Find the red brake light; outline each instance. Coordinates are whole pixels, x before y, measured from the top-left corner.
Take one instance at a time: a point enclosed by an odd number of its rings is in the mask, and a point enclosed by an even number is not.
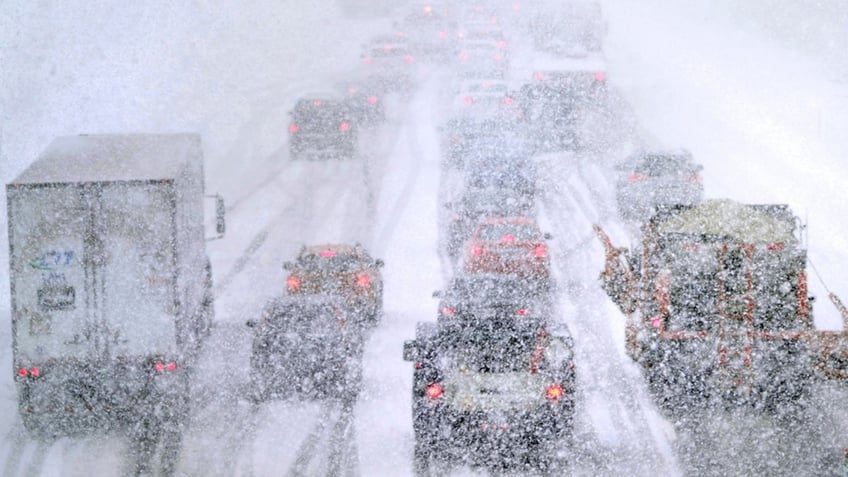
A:
[[[19,368],[18,373],[19,376],[24,377],[28,375],[28,370],[25,368]]]
[[[547,388],[546,393],[546,397],[549,401],[553,401],[553,402],[557,401],[562,398],[563,394],[563,388],[558,384],[552,384]]]
[[[31,376],[36,378],[40,376],[40,372],[39,368],[35,367],[31,367],[29,371]]]
[[[467,53],[465,52],[461,52],[459,55],[459,59],[460,61],[464,61],[467,60]]]
[[[548,252],[547,247],[543,245],[537,245],[534,249],[533,251],[534,255],[538,258],[546,257]]]
[[[514,242],[515,240],[515,236],[512,234],[504,234],[501,238],[501,242],[508,243]]]
[[[370,65],[372,62],[372,58],[370,57],[367,57],[363,58],[363,63],[367,65]]]
[[[362,287],[366,287],[370,286],[370,276],[367,274],[361,274],[363,275],[359,275],[356,279],[356,284]]]
[[[641,174],[635,173],[632,174],[628,176],[628,181],[632,183],[635,182],[639,182],[643,181],[647,179],[647,177]]]
[[[425,395],[432,400],[438,400],[443,394],[443,390],[442,386],[438,383],[433,383],[427,387],[425,391]]]
[[[504,103],[508,105],[512,104],[514,100],[510,97],[506,97],[505,99],[504,97]]]
[[[154,366],[154,369],[158,372],[160,373],[164,371],[165,367],[165,364],[161,362],[156,362]]]
[[[288,129],[289,131],[289,132],[293,134],[298,132],[299,128],[297,124],[295,123],[291,123]]]
[[[524,316],[528,314],[529,313],[527,309],[522,309],[524,308],[517,310],[516,313],[517,315]]]
[[[606,77],[604,72],[598,72],[594,74],[594,78],[596,81],[603,82],[605,81]]]
[[[483,254],[483,250],[482,247],[476,246],[474,246],[471,250],[472,255],[477,256],[479,256]]]
[[[346,121],[342,121],[339,126],[339,130],[343,132],[348,131],[350,128],[350,126],[348,122]]]
[[[369,104],[375,104],[378,102],[378,98],[376,96],[372,95],[373,96],[369,96],[367,100]]]
[[[173,362],[169,362],[166,366],[167,371],[171,372],[175,371],[176,367],[176,364]]]
[[[441,311],[443,315],[453,316],[455,313],[456,312],[454,308],[446,307],[441,309]]]
[[[326,258],[331,258],[335,256],[336,254],[335,250],[328,249],[327,250],[323,250],[320,252],[320,256]]]
[[[470,96],[465,96],[463,100],[465,104],[471,104],[473,100],[472,99]]]
[[[497,47],[501,49],[507,48],[506,47],[506,42],[502,40],[501,40],[497,42]]]
[[[407,55],[404,57],[404,61],[407,63],[412,63],[414,59],[413,58],[411,55]]]
[[[542,80],[543,78],[543,74],[539,72],[535,72],[533,76],[535,80]]]
[[[300,279],[294,276],[290,276],[287,280],[287,286],[289,290],[293,290],[298,289],[301,283]]]
[[[781,242],[777,243],[767,244],[767,250],[772,251],[780,251],[784,250],[785,246],[784,243]]]
[[[322,102],[321,100],[317,99],[315,100],[313,100],[312,104],[317,107],[317,106],[321,106]]]

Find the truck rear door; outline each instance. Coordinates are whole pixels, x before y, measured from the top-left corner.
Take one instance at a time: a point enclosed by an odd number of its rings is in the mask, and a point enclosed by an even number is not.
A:
[[[103,259],[99,268],[103,294],[103,318],[108,339],[109,355],[114,356],[129,356],[172,355],[176,350],[176,318],[177,312],[176,281],[177,277],[175,208],[171,182],[104,183],[100,192],[100,208],[97,225]]]
[[[36,185],[8,188],[9,214],[10,262],[12,293],[14,340],[17,361],[25,363],[42,362],[50,358],[69,358],[90,359],[96,351],[95,326],[94,318],[88,305],[92,300],[90,283],[91,277],[87,269],[89,249],[86,242],[91,216],[83,189],[75,186]]]

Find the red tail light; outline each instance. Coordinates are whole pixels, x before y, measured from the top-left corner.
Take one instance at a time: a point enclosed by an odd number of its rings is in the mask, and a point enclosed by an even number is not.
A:
[[[339,126],[339,130],[343,132],[347,131],[350,129],[350,125],[347,121],[343,121]]]
[[[359,275],[356,279],[356,284],[361,287],[366,287],[370,286],[370,276],[367,274],[361,274],[363,275]]]
[[[298,132],[299,128],[297,124],[295,123],[291,123],[288,129],[289,131],[289,132],[293,134]]]
[[[287,286],[289,290],[294,290],[298,289],[301,283],[300,279],[296,277],[292,276],[287,279]]]
[[[503,102],[508,105],[512,104],[514,100],[510,97],[506,97]]]
[[[539,72],[535,72],[533,76],[535,80],[542,80],[543,78],[543,74]]]
[[[524,308],[517,310],[516,313],[517,315],[524,316],[528,314],[530,312],[526,309],[522,309]]]
[[[370,65],[372,62],[372,58],[370,57],[367,57],[363,58],[363,63],[367,65]]]
[[[467,53],[465,52],[461,52],[459,55],[459,60],[462,61],[466,61],[467,59]]]
[[[767,246],[767,250],[772,251],[780,251],[784,250],[785,246],[783,242],[779,242],[777,243],[768,244]]]
[[[463,100],[465,104],[471,104],[473,100],[472,99],[470,96],[466,96]]]
[[[36,367],[32,367],[29,371],[31,376],[35,378],[39,377],[40,375],[40,369]]]
[[[456,312],[454,308],[447,307],[443,307],[441,311],[442,314],[447,316],[451,316],[455,315],[455,311]]]
[[[692,174],[688,179],[694,182],[701,182],[702,179],[700,175],[698,174]]]
[[[312,104],[317,107],[320,106],[321,106],[322,102],[321,100],[317,99],[315,100],[313,100]]]
[[[378,102],[378,98],[377,97],[372,95],[373,96],[369,96],[367,100],[369,104],[375,104]]]
[[[415,60],[414,59],[411,55],[407,55],[404,57],[404,61],[407,63],[411,63]]]
[[[563,396],[564,392],[562,387],[558,384],[552,384],[547,388],[546,393],[546,397],[549,401],[556,402],[560,400]]]
[[[477,256],[479,256],[483,254],[483,250],[482,247],[476,246],[474,246],[471,250],[472,255]]]
[[[534,249],[533,251],[534,255],[538,258],[542,258],[547,256],[548,252],[547,247],[543,245],[537,245]]]
[[[18,375],[22,377],[26,377],[28,374],[28,370],[25,368],[19,368],[18,373]]]
[[[447,37],[447,33],[444,31],[440,31],[439,34],[439,38],[442,39],[446,39]]]
[[[502,40],[501,40],[497,42],[497,47],[501,49],[505,49],[506,47],[506,42]]]
[[[348,93],[352,95],[357,93],[358,89],[354,86],[352,86],[348,88]]]
[[[504,234],[501,238],[501,242],[507,243],[511,243],[515,241],[515,236],[512,234]]]
[[[606,78],[606,77],[604,72],[598,72],[594,74],[594,79],[599,82],[604,82]]]
[[[175,371],[177,367],[175,362],[168,362],[167,364],[162,362],[157,362],[153,365],[156,372],[161,373],[165,371],[171,372]]]
[[[335,256],[336,254],[335,250],[328,249],[327,250],[323,250],[320,252],[320,256],[326,258],[331,258]]]
[[[632,174],[628,176],[628,181],[632,183],[639,182],[643,181],[647,179],[647,177],[641,174],[635,173]]]
[[[433,383],[428,386],[425,390],[425,395],[431,400],[435,401],[442,397],[443,393],[443,387],[438,383]]]

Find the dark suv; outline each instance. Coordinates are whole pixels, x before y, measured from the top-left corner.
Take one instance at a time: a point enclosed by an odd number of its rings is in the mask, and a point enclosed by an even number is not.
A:
[[[274,298],[268,302],[259,321],[249,320],[246,325],[254,329],[254,334],[251,359],[251,397],[256,401],[261,402],[274,397],[285,399],[294,398],[333,399],[355,394],[356,385],[361,374],[361,360],[364,336],[364,325],[348,312],[346,305],[340,298],[327,295],[303,296]]]
[[[289,136],[290,159],[297,159],[303,157],[310,157],[351,158],[355,157],[357,149],[357,125],[354,119],[355,115],[351,110],[350,105],[346,99],[327,94],[325,95],[314,95],[301,98],[290,113],[291,119],[288,130]]]
[[[553,475],[559,466],[559,449],[567,445],[572,433],[575,395],[575,373],[571,338],[565,325],[553,325],[543,318],[505,312],[484,317],[468,316],[454,320],[442,320],[437,323],[419,323],[415,339],[404,343],[404,359],[414,362],[412,398],[413,427],[415,436],[414,461],[416,475],[446,475],[452,465],[468,465],[498,472],[504,470],[524,471],[534,468]]]

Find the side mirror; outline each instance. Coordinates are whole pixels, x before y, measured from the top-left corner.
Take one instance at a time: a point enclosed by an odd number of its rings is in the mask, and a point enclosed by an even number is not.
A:
[[[379,268],[383,267],[385,264],[383,260],[378,258],[374,261],[374,265]]]
[[[408,361],[417,361],[420,353],[419,351],[418,342],[415,340],[406,340],[403,345],[403,360]]]
[[[287,271],[289,271],[293,269],[294,268],[294,264],[291,262],[287,261],[283,263],[283,269]]]
[[[547,232],[543,234],[543,238],[546,240],[551,240],[553,237],[553,235]]]
[[[215,198],[216,230],[217,236],[210,238],[206,238],[207,241],[223,238],[226,229],[225,216],[226,209],[223,199],[219,194],[205,196],[208,198]]]
[[[216,231],[219,237],[223,237],[226,229],[225,214],[226,210],[224,200],[220,195],[215,195],[216,205]]]
[[[252,319],[246,321],[245,325],[250,328],[255,328],[257,325],[258,324],[256,320],[252,320]]]
[[[441,290],[437,290],[432,293],[432,297],[435,298],[441,298],[443,295]]]

